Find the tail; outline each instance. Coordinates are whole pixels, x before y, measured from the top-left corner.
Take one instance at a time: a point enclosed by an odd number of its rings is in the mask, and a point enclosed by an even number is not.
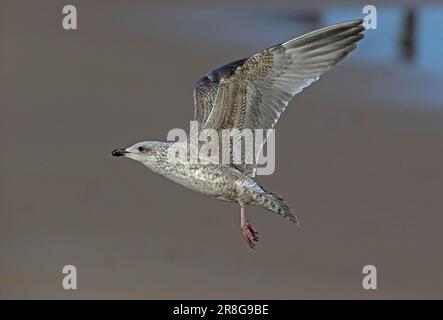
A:
[[[298,218],[294,215],[292,210],[283,198],[279,195],[275,193],[264,190],[264,188],[262,193],[258,193],[256,194],[258,197],[256,205],[260,206],[278,214],[297,224],[298,227],[300,225]]]

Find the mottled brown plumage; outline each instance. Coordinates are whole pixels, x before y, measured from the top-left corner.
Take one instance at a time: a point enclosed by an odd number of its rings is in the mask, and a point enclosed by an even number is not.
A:
[[[218,131],[225,129],[272,129],[292,98],[334,66],[356,48],[356,42],[363,38],[362,20],[355,20],[337,24],[317,30],[264,50],[246,59],[237,60],[211,72],[198,81],[194,89],[195,111],[195,119],[200,123],[201,129],[214,129]],[[241,230],[251,248],[258,239],[257,234],[248,221],[245,212],[245,205],[249,204],[262,207],[279,214],[294,222],[298,221],[287,204],[279,195],[267,191],[255,181],[256,164],[230,164],[174,163],[167,156],[168,150],[177,144],[172,142],[147,142],[138,143],[128,148],[113,150],[113,156],[125,156],[141,162],[153,171],[185,187],[207,196],[226,201],[239,202],[241,209]]]

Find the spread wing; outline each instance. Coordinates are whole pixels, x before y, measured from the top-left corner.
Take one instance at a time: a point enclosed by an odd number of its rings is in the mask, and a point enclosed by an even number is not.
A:
[[[195,102],[195,118],[200,122],[202,129],[211,128],[216,130],[237,128],[242,129],[272,129],[290,100],[298,93],[315,81],[324,73],[332,68],[356,48],[356,42],[363,38],[363,32],[362,20],[354,20],[326,27],[306,34],[262,51],[246,59],[236,61],[212,72],[203,78],[197,83],[194,94]],[[254,174],[252,168],[244,168],[246,174]]]
[[[212,71],[199,80],[196,84],[194,90],[194,98],[195,110],[194,119],[198,121],[201,125],[205,123],[208,117],[212,110],[217,93],[220,81],[223,77],[229,74],[234,72],[238,66],[242,65],[247,59],[241,59],[230,63],[222,67]]]

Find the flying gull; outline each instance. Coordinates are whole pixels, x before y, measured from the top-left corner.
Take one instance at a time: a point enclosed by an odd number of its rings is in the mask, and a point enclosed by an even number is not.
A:
[[[332,68],[356,48],[356,43],[363,38],[362,20],[353,20],[332,25],[306,34],[264,50],[248,58],[235,61],[211,72],[198,81],[194,88],[195,119],[200,125],[201,129],[214,129],[218,131],[225,129],[272,129],[292,98],[316,80],[324,73]],[[284,199],[275,193],[266,190],[255,181],[256,165],[243,165],[207,163],[181,163],[171,160],[167,151],[178,142],[143,141],[129,147],[112,150],[112,156],[123,156],[140,162],[153,171],[185,187],[209,197],[225,201],[236,202],[240,205],[241,231],[250,247],[254,248],[258,235],[247,219],[245,205],[251,205],[261,207],[285,217],[298,225],[299,221]]]

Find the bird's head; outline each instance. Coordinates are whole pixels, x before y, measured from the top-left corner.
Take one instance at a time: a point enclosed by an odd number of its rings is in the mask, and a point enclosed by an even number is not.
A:
[[[119,157],[126,157],[143,163],[148,166],[157,160],[164,152],[165,148],[167,148],[167,143],[155,141],[143,141],[126,148],[119,148],[112,151],[112,156]]]

